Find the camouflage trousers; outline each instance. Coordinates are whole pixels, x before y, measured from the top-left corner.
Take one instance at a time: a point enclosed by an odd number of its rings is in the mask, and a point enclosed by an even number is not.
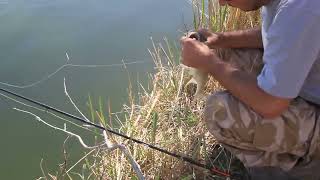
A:
[[[278,167],[285,171],[291,170],[298,164],[308,163],[315,158],[319,158],[319,132],[320,112],[315,105],[310,104],[301,98],[294,99],[287,110],[279,117],[272,119],[265,119],[233,96],[227,90],[214,93],[208,97],[205,108],[204,116],[208,129],[223,146],[243,162],[246,167]],[[257,49],[227,49],[225,50],[216,50],[220,57],[225,61],[241,69],[257,76],[261,70],[263,66],[262,58],[263,52]]]

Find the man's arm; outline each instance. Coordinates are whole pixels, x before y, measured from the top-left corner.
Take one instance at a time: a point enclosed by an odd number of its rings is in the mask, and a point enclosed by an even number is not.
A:
[[[235,31],[229,32],[213,33],[209,31],[206,29],[200,29],[198,32],[207,37],[207,41],[206,43],[209,47],[213,49],[214,48],[263,48],[261,29],[260,26],[259,28],[255,28],[244,30]]]
[[[250,107],[256,112],[266,118],[273,118],[278,116],[284,112],[288,107],[291,99],[286,99],[273,96],[267,93],[261,89],[258,85],[256,77],[245,72],[235,68],[229,64],[224,62],[211,50],[205,45],[193,39],[187,38],[181,38],[182,48],[182,63],[188,66],[193,67],[212,74],[218,82],[227,89],[236,97],[242,101],[242,102]]]
[[[256,77],[245,72],[235,68],[229,64],[225,63],[216,56],[211,54],[212,59],[209,67],[210,71],[209,71],[215,78],[218,81],[236,97],[244,103],[250,107],[256,112],[266,118],[273,118],[278,116],[282,114],[288,107],[291,99],[286,99],[272,96],[261,89],[258,85]]]

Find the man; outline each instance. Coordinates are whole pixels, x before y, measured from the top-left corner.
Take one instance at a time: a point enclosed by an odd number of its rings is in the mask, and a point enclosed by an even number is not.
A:
[[[198,32],[208,38],[204,44],[193,39],[185,37],[181,38],[182,54],[182,63],[209,73],[227,90],[210,95],[207,101],[204,118],[210,131],[220,143],[241,160],[248,169],[254,179],[260,179],[260,175],[270,173],[269,179],[278,176],[282,179],[310,179],[320,179],[319,173],[311,169],[319,169],[320,149],[320,123],[320,65],[320,0],[218,0],[221,5],[227,4],[245,11],[257,10],[262,6],[262,27],[258,28],[240,31],[219,33],[213,33],[203,29]]]

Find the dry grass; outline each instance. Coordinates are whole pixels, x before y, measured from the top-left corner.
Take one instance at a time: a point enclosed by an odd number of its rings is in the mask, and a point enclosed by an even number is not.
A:
[[[187,78],[179,65],[173,62],[179,61],[179,56],[176,56],[168,50],[164,50],[161,45],[158,46],[154,45],[154,49],[150,51],[156,65],[158,71],[151,80],[153,86],[150,93],[146,92],[141,96],[140,104],[136,105],[132,97],[129,105],[125,107],[125,118],[124,125],[120,128],[121,132],[144,141],[178,154],[184,154],[194,159],[203,163],[210,162],[212,149],[218,147],[213,138],[207,131],[201,119],[202,111],[204,105],[203,101],[193,103],[192,99],[184,89]],[[147,179],[177,179],[198,176],[202,177],[206,176],[204,171],[195,169],[189,164],[172,157],[133,143],[114,136],[115,141],[125,143],[134,157],[139,163]],[[130,164],[126,161],[124,156],[119,152],[114,153],[102,152],[100,153],[101,162],[99,171],[106,168],[106,172],[103,176],[103,179],[131,179],[136,175],[131,170]],[[223,164],[226,165],[223,169],[227,170],[229,165]]]

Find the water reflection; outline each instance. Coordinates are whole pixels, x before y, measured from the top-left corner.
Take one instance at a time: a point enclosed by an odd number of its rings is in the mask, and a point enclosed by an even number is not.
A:
[[[138,74],[141,82],[147,80],[146,73],[153,71],[152,61],[146,49],[151,47],[150,36],[154,37],[155,41],[160,41],[164,35],[173,40],[179,39],[180,34],[177,30],[185,28],[183,23],[192,24],[191,6],[183,0],[174,1],[170,0],[125,0],[121,1],[117,0],[12,0],[8,1],[0,0],[0,81],[18,85],[24,85],[29,84],[49,75],[66,62],[66,51],[70,57],[70,63],[77,64],[119,64],[124,59],[130,62],[135,61],[145,61],[146,63],[127,65],[131,79],[135,83]],[[38,123],[32,117],[13,111],[13,107],[25,108],[1,97],[0,102],[1,125],[0,130],[1,153],[0,179],[34,179],[41,174],[39,166],[40,161],[43,157],[48,170],[57,168],[57,164],[62,161],[61,147],[66,135],[56,132]],[[128,81],[127,72],[121,67],[102,67],[92,68],[66,67],[49,80],[32,87],[22,89],[11,87],[12,90],[72,113],[76,113],[74,109],[65,96],[63,91],[63,78],[66,77],[69,93],[84,112],[89,112],[86,104],[89,93],[97,104],[99,97],[105,102],[111,101],[113,111],[118,111],[126,99]],[[67,147],[70,154],[70,159],[77,160],[82,154],[82,150],[76,141],[70,140]],[[51,118],[44,113],[38,113],[42,117],[55,124],[62,125],[58,120]],[[9,88],[2,83],[1,87]]]

